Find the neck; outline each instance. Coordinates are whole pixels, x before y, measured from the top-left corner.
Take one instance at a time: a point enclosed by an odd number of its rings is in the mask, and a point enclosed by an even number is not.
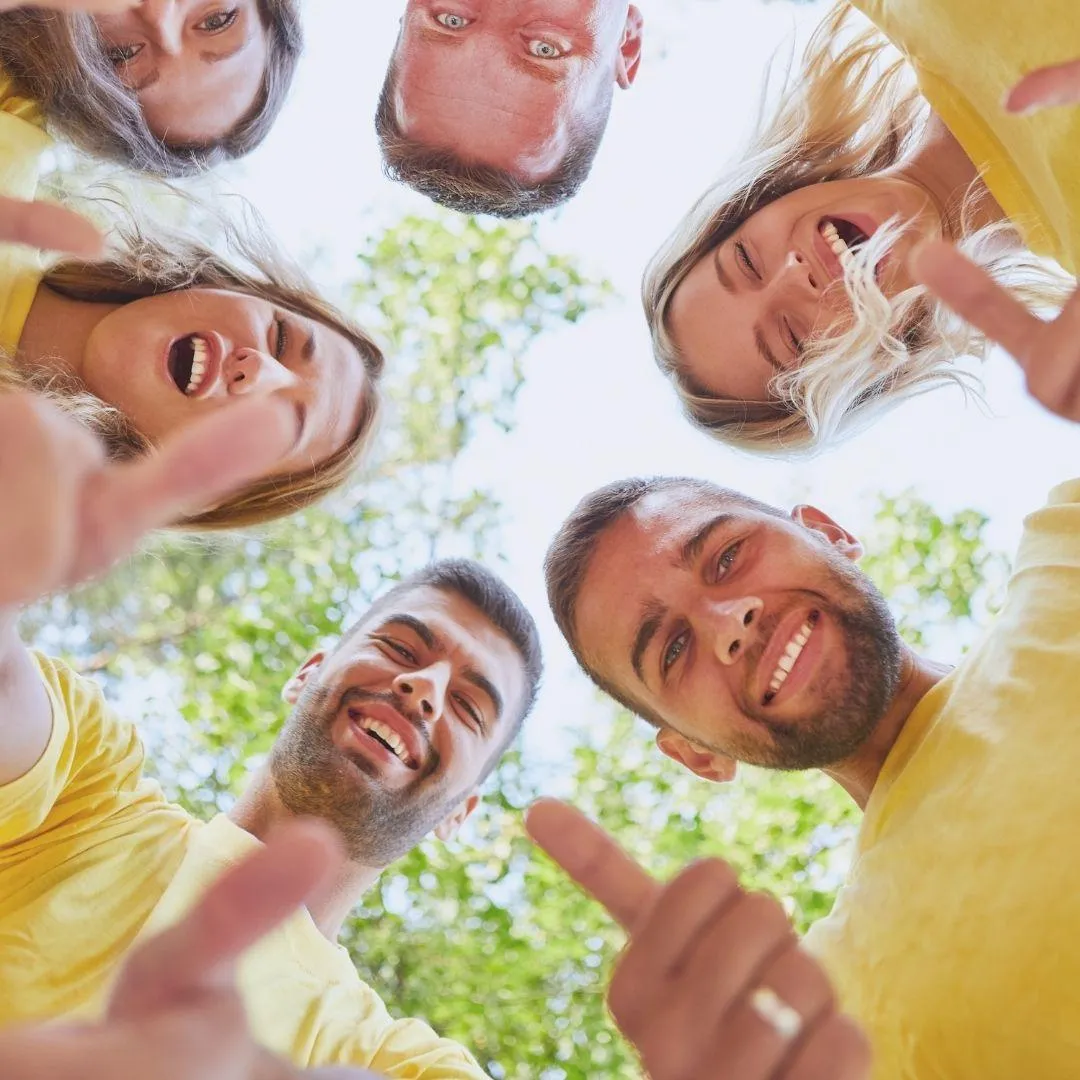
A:
[[[83,358],[90,335],[101,320],[120,305],[79,301],[64,298],[43,285],[38,288],[20,338],[14,364],[20,368],[49,370],[81,377]]]
[[[900,685],[886,714],[878,724],[869,740],[850,758],[822,770],[849,793],[861,810],[865,809],[885,761],[904,728],[914,709],[926,694],[949,672],[950,668],[922,658],[906,648]]]
[[[960,144],[940,119],[934,113],[927,124],[914,154],[896,169],[895,176],[921,187],[941,215],[945,238],[956,240],[968,233],[1005,220],[1006,215],[980,178],[979,172]]]
[[[364,866],[349,860],[326,886],[309,897],[306,906],[319,931],[329,940],[336,943],[344,921],[366,891],[374,885],[380,874],[380,869]],[[296,817],[282,802],[270,775],[268,766],[264,766],[227,816],[233,823],[264,842],[278,824]]]

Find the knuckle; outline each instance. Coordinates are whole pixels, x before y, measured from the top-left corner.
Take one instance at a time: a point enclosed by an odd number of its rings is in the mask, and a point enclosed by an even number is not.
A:
[[[731,890],[737,887],[737,878],[731,867],[721,859],[711,858],[696,861],[688,865],[668,886],[669,890],[683,892],[705,890],[718,895]]]
[[[742,902],[747,920],[754,926],[769,930],[782,931],[790,931],[790,920],[780,901],[770,894],[761,892],[747,893]]]

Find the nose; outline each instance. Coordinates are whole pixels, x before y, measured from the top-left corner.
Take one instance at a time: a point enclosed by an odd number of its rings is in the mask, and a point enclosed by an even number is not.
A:
[[[442,660],[429,665],[422,669],[400,674],[394,679],[393,689],[413,710],[421,715],[425,721],[433,722],[441,716],[445,707],[445,700],[450,677],[450,669],[448,661]]]
[[[231,395],[269,394],[296,384],[298,380],[292,372],[270,355],[251,348],[239,348],[227,357],[223,366],[223,379],[227,392]]]
[[[792,281],[798,288],[808,285],[815,294],[820,291],[822,283],[818,281],[808,260],[798,250],[791,250],[787,255],[784,261],[780,277],[786,281]]]
[[[734,665],[758,636],[760,616],[764,603],[756,597],[745,597],[734,600],[710,603],[707,609],[707,615],[714,653],[721,663],[728,666]]]
[[[184,13],[178,0],[142,0],[140,14],[152,38],[159,49],[168,56],[176,56],[181,53],[183,44]]]

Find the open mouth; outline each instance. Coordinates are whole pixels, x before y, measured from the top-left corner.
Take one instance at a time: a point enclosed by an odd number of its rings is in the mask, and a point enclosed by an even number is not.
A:
[[[408,768],[414,770],[418,769],[418,763],[414,761],[401,737],[388,725],[370,717],[357,710],[349,710],[349,716],[355,727],[396,757]]]
[[[819,611],[812,611],[802,625],[795,633],[786,645],[774,671],[763,699],[763,704],[768,705],[773,701],[794,669],[812,635],[820,617]]]
[[[203,387],[209,373],[210,345],[207,339],[198,334],[190,334],[174,342],[169,350],[168,365],[169,373],[179,390],[187,396],[196,396]]]
[[[826,217],[819,222],[818,229],[823,240],[840,265],[842,271],[846,274],[853,261],[855,252],[870,240],[870,236],[854,223],[846,219],[837,217]],[[879,279],[880,266],[875,266],[875,279]]]

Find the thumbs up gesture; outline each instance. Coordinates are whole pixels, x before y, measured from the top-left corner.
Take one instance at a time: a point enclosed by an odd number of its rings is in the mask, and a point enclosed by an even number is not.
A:
[[[546,799],[531,807],[525,823],[532,839],[626,928],[630,939],[611,982],[608,1003],[619,1028],[640,1053],[651,1080],[862,1080],[869,1075],[870,1057],[867,1042],[854,1023],[837,1013],[832,989],[819,964],[802,950],[781,905],[769,896],[743,891],[729,865],[714,858],[691,865],[665,886],[650,878],[608,835],[572,807]]]

